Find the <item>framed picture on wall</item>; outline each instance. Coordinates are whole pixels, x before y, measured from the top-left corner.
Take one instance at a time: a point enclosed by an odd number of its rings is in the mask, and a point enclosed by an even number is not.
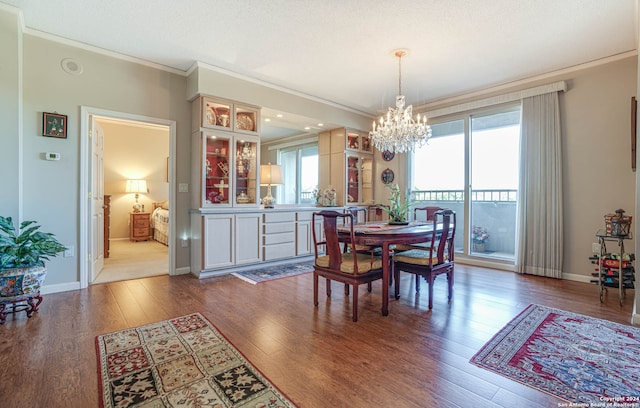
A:
[[[43,136],[53,137],[60,138],[67,138],[67,115],[63,115],[55,113],[51,113],[43,112]]]

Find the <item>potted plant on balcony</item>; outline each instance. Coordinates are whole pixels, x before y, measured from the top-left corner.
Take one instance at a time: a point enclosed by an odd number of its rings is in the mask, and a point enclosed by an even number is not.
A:
[[[29,318],[43,300],[40,294],[40,288],[46,276],[47,271],[44,262],[55,256],[66,249],[52,234],[39,231],[40,227],[35,221],[23,221],[17,231],[10,217],[0,217],[0,324],[4,323],[7,313],[25,310]],[[6,305],[12,305],[12,310],[5,312]]]
[[[474,252],[485,252],[486,248],[485,249],[485,244],[489,237],[488,231],[485,227],[477,226],[472,226],[472,244]]]

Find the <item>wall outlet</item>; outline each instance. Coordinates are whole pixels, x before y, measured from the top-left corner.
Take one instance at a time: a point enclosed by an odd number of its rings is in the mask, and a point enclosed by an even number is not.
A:
[[[188,246],[188,239],[181,239],[181,244],[182,248],[187,248]]]
[[[179,183],[178,187],[178,191],[181,192],[185,192],[185,193],[189,191],[188,186],[189,186],[188,183]]]
[[[74,257],[75,253],[75,249],[73,245],[68,245],[70,246],[66,246],[66,248],[63,254],[63,257],[67,258],[68,257]]]
[[[601,247],[600,243],[592,243],[592,252],[595,253],[600,253],[601,251]]]

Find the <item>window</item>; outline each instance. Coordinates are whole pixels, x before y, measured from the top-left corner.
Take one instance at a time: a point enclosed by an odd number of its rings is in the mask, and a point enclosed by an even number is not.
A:
[[[410,163],[411,190],[420,206],[437,206],[453,209],[457,216],[456,251],[476,256],[513,260],[515,256],[516,224],[516,214],[518,193],[520,114],[520,104],[490,111],[468,114],[453,120],[431,124],[433,135],[426,145],[415,150]]]
[[[316,143],[312,145],[296,146],[279,150],[278,155],[278,161],[282,168],[284,185],[278,188],[278,202],[284,204],[315,204],[315,200],[313,196],[313,191],[316,187],[318,183],[318,148]]]

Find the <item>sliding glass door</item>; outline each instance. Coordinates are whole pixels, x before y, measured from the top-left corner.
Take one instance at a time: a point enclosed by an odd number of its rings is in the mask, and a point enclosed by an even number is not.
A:
[[[474,256],[511,260],[515,258],[516,238],[516,214],[518,194],[518,179],[520,116],[520,105],[515,105],[496,110],[468,115],[453,120],[431,124],[433,135],[427,145],[413,152],[410,167],[411,189],[417,202],[416,206],[434,206],[453,209],[457,216],[457,230],[454,250]]]

